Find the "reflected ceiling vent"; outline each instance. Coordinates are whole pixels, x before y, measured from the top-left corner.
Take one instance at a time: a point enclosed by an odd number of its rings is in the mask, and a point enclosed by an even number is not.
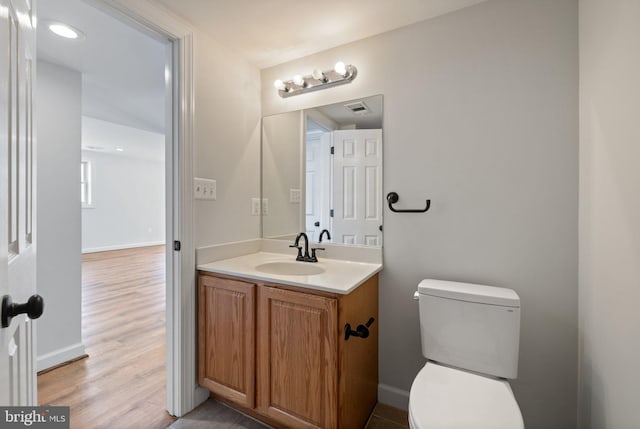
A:
[[[357,101],[359,102],[349,103],[351,104],[346,104],[345,107],[349,110],[355,115],[360,116],[365,115],[371,113],[371,112],[367,106],[361,101]]]

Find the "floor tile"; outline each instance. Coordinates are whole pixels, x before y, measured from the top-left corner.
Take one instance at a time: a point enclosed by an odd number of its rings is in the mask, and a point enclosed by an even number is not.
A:
[[[368,424],[366,429],[406,429],[406,427],[402,425],[376,415],[373,415],[370,420]]]
[[[408,421],[408,414],[406,411],[395,408],[385,404],[378,403],[374,410],[374,415],[391,421],[400,425],[406,428],[409,428]]]
[[[168,429],[269,429],[270,427],[259,422],[219,402],[210,399],[194,410],[172,424]],[[366,429],[408,429],[407,411],[400,410],[383,404],[378,404],[375,409]]]

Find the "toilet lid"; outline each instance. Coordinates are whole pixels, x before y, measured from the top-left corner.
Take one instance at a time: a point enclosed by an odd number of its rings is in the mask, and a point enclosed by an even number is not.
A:
[[[429,362],[418,374],[411,387],[409,412],[412,429],[465,429],[469,428],[480,429],[525,429],[520,410],[507,381],[483,376]]]

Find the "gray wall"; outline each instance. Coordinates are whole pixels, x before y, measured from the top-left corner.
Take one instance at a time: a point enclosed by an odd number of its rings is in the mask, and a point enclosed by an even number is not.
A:
[[[578,172],[577,121],[578,33],[576,0],[494,0],[414,25],[340,47],[262,71],[262,108],[265,115],[377,94],[384,94],[384,192],[397,191],[404,207],[419,206],[429,197],[433,206],[427,214],[395,214],[385,209],[384,265],[380,291],[380,400],[401,406],[416,374],[425,361],[421,355],[417,304],[411,298],[421,278],[435,278],[491,284],[516,289],[522,300],[519,378],[511,383],[529,429],[571,428],[576,426],[577,370],[578,253],[577,244]],[[358,66],[358,78],[349,85],[281,100],[271,82],[318,67],[329,68],[338,60]]]
[[[195,177],[215,179],[217,183],[217,200],[195,200],[195,234],[197,247],[256,238],[260,237],[260,216],[251,216],[251,198],[260,196],[260,75],[258,69],[236,54],[209,37],[205,32],[196,29],[195,38],[195,131]]]
[[[608,428],[615,429],[636,428],[640,426],[640,397],[637,390],[640,385],[640,313],[637,308],[640,300],[640,169],[637,164],[640,159],[640,84],[638,80],[640,73],[640,2],[621,0],[580,0],[580,339],[580,404],[579,423],[581,428]]]
[[[81,76],[78,72],[39,60],[37,67],[38,89],[36,93],[37,142],[37,247],[37,291],[45,300],[45,310],[38,324],[37,341],[38,371],[84,354],[81,335],[81,224],[80,200]]]

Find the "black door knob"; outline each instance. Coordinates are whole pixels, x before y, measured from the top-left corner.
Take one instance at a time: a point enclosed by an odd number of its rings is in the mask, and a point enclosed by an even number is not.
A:
[[[43,298],[39,295],[35,294],[30,297],[26,303],[22,304],[17,304],[13,303],[11,297],[8,295],[3,296],[1,310],[1,322],[3,329],[9,326],[13,317],[26,312],[30,319],[37,319],[42,315],[44,308],[44,303]]]

